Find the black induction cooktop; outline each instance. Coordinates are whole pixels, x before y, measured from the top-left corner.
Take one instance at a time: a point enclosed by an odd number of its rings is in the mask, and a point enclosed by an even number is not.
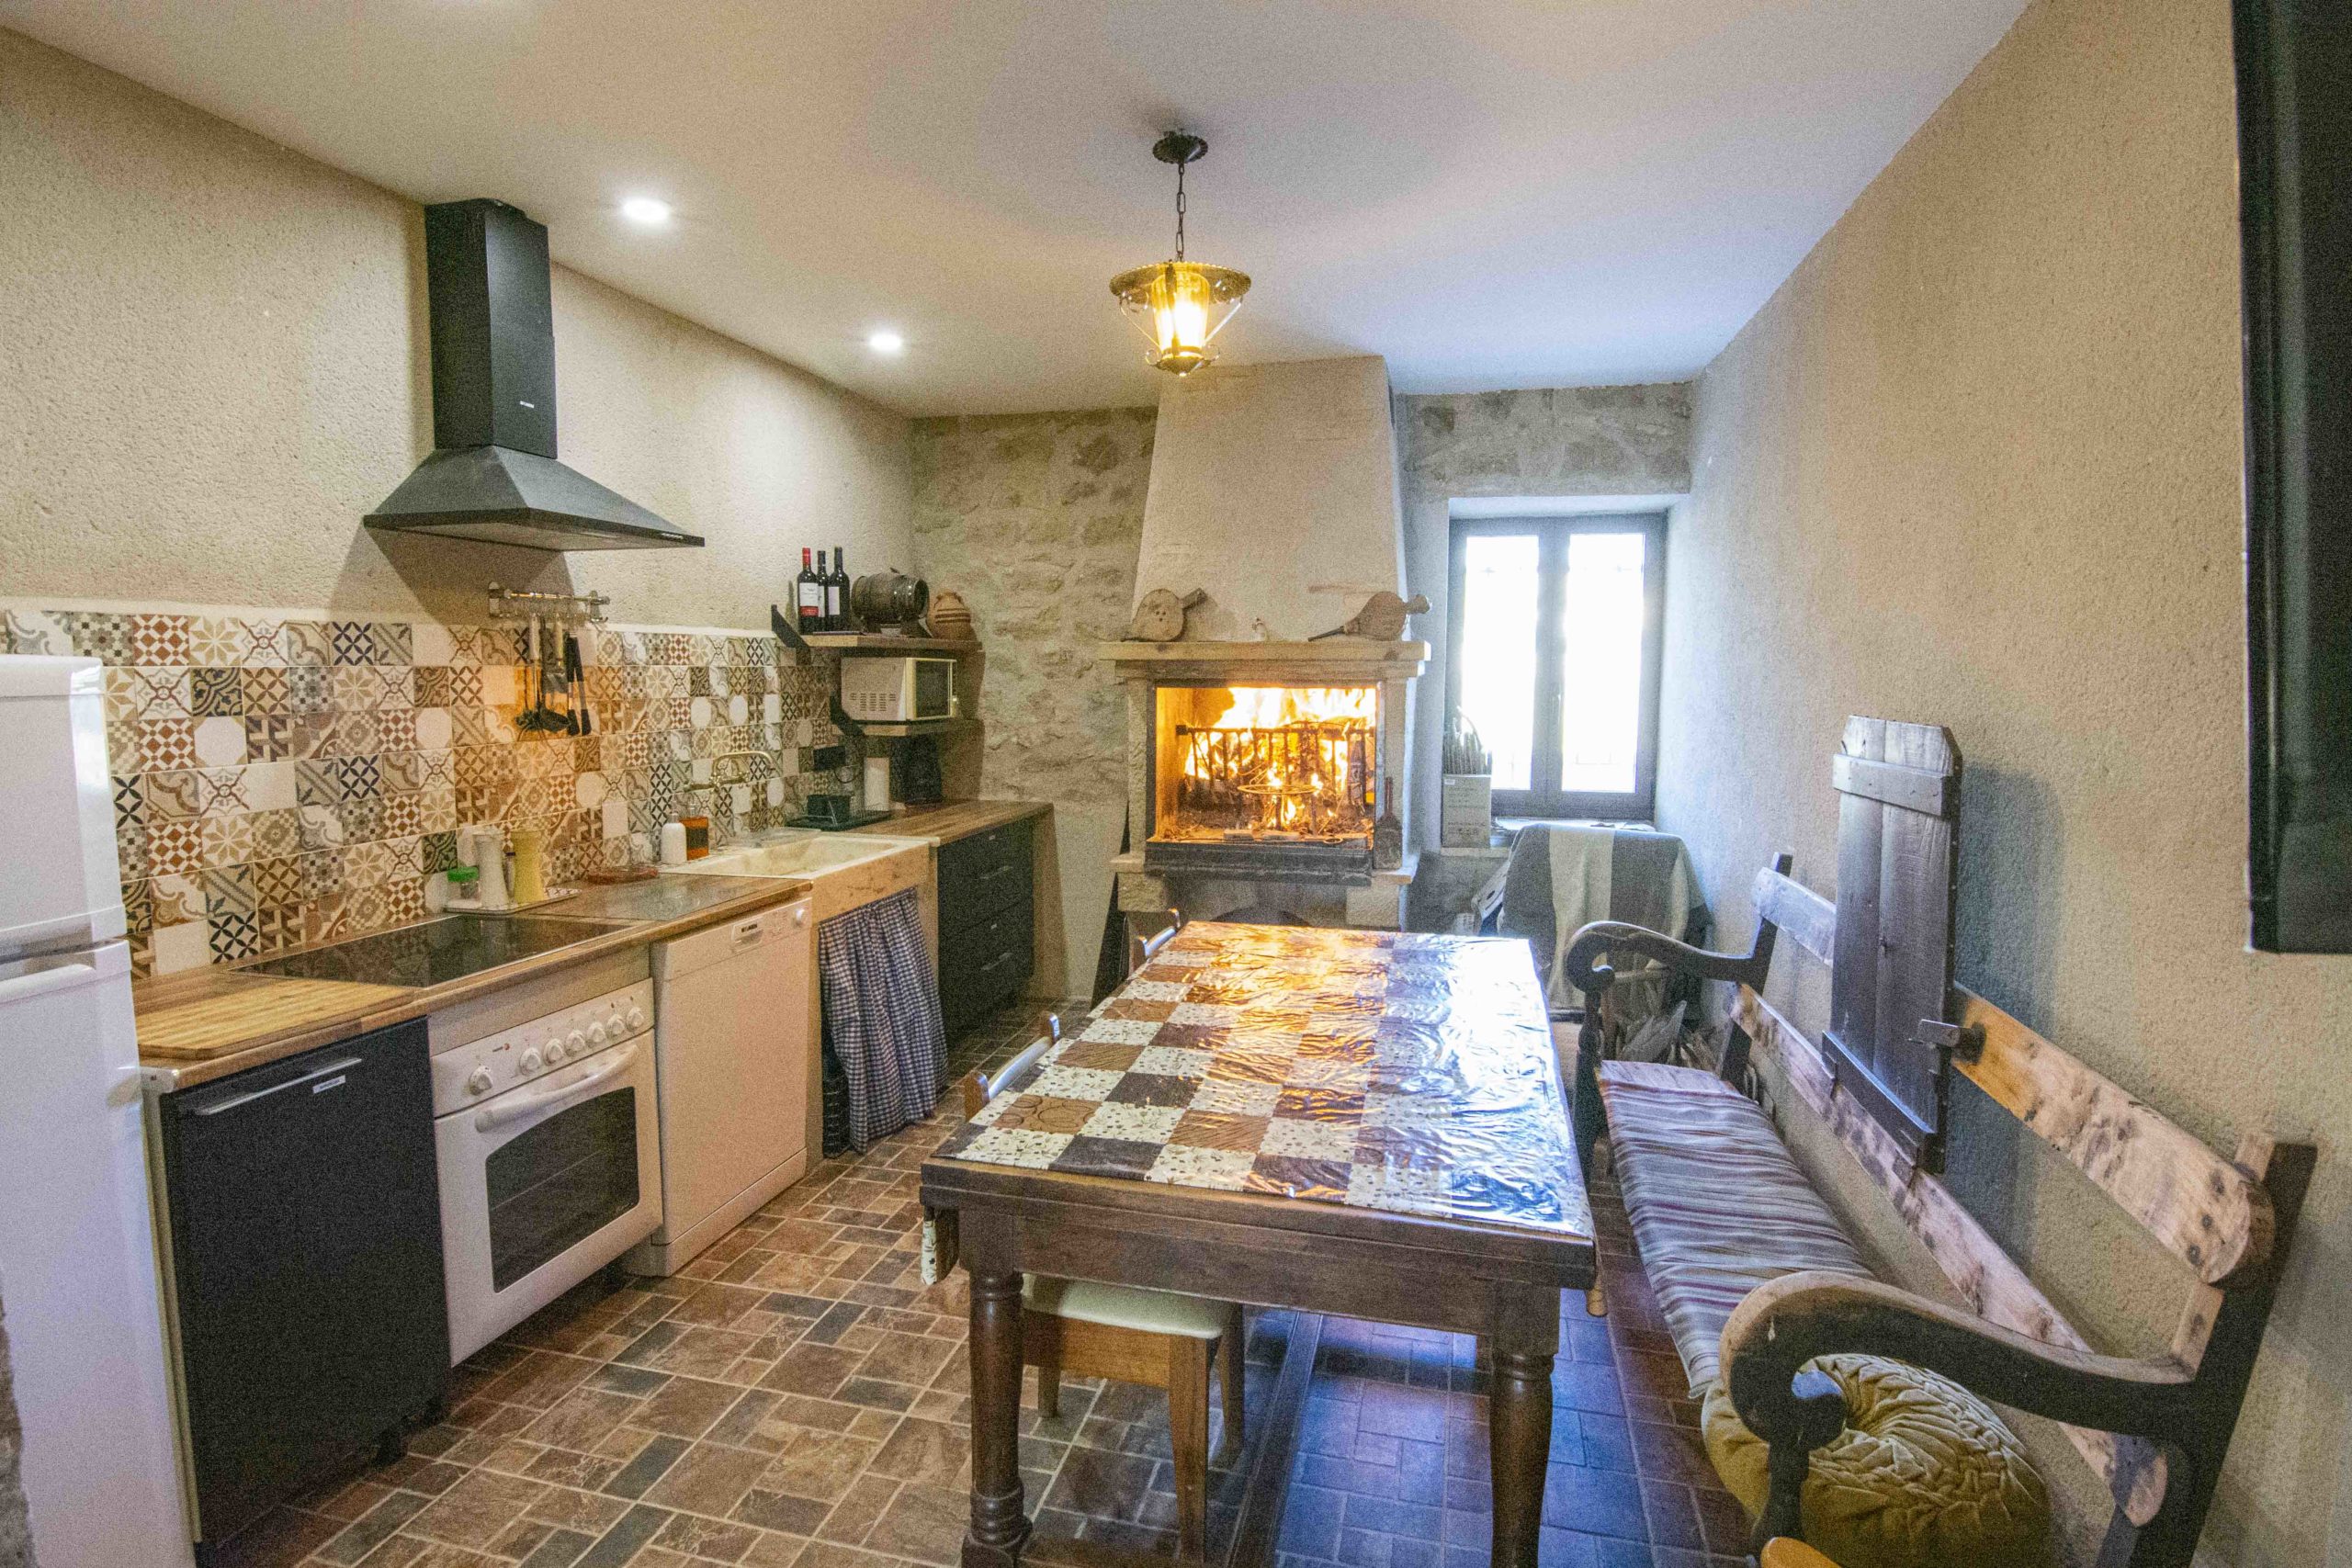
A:
[[[605,921],[537,916],[489,917],[459,914],[242,966],[241,971],[289,977],[418,987],[445,983],[582,942],[615,929]]]

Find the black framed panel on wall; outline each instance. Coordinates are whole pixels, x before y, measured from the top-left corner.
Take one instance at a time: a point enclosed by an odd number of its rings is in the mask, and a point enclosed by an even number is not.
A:
[[[2245,376],[2250,780],[2249,885],[2253,946],[2277,952],[2352,953],[2352,0],[2233,0],[2241,175]]]

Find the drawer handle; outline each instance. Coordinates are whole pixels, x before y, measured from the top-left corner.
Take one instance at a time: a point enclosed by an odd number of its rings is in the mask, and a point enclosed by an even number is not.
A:
[[[195,1115],[209,1117],[223,1113],[305,1084],[343,1073],[362,1064],[362,1059],[355,1056],[343,1058],[314,1068],[307,1072],[267,1088],[241,1093],[197,1106],[194,1111]]]
[[[984,884],[1012,873],[1015,868],[1012,863],[1006,863],[975,878],[975,884]]]
[[[1017,950],[1009,949],[981,966],[977,973],[984,975],[1012,960],[1018,955]]]

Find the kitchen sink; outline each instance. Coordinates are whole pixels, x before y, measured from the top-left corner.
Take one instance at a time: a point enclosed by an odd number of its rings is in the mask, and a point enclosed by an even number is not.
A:
[[[927,848],[927,840],[864,835],[847,837],[806,830],[767,839],[749,846],[728,849],[682,866],[663,867],[666,873],[814,879],[917,848]]]

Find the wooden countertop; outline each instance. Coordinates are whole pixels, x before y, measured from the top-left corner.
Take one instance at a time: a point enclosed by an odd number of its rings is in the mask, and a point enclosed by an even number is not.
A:
[[[910,806],[886,820],[842,831],[855,834],[927,839],[934,847],[984,832],[1006,824],[1050,813],[1050,802],[1021,800],[975,800]]]
[[[413,987],[292,978],[223,969],[205,969],[139,982],[132,987],[141,1064],[152,1084],[166,1091],[187,1088],[359,1033],[424,1015],[483,993],[587,960],[673,938],[808,894],[809,883],[765,878],[664,875],[645,882],[584,888],[579,895],[535,912],[555,917],[609,922],[608,929],[575,943],[437,986]]]

